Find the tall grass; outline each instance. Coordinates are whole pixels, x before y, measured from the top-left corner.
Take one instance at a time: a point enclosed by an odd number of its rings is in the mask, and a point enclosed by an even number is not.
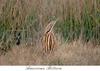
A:
[[[31,22],[26,22],[27,18],[27,14],[31,15],[30,14],[30,13],[29,9],[27,5],[28,5],[25,1],[21,0],[20,1],[16,0],[6,0],[4,4],[3,4],[1,9],[1,13],[0,18],[1,16],[0,21],[0,36],[1,34],[0,38],[2,38],[4,32],[7,33],[11,32],[9,33],[11,34],[7,34],[9,35],[7,36],[14,35],[14,33],[15,31],[23,33],[21,34],[22,38],[23,43],[26,37],[23,35],[27,34],[26,30],[27,32],[27,25],[31,24],[29,23]],[[13,38],[15,37],[13,36],[12,36]],[[7,38],[9,38],[8,36]],[[28,23],[30,24],[27,24]]]
[[[58,20],[54,28],[55,33],[56,33],[62,36],[65,42],[66,41],[72,41],[76,40],[81,39],[81,41],[86,42],[86,43],[90,41],[91,41],[95,44],[100,44],[100,0],[2,0],[0,3],[0,44],[3,40],[3,43],[8,43],[6,42],[11,41],[12,45],[15,45],[16,39],[15,41],[15,36],[19,31],[21,34],[21,44],[30,44],[30,43],[34,44],[34,46],[38,45],[40,41],[41,37],[43,33],[44,28],[47,26],[48,22],[49,22],[56,19],[57,18],[59,18],[59,22]]]
[[[56,30],[57,31],[61,32],[64,38],[68,40],[75,39],[79,39],[80,35],[82,35],[81,38],[86,41],[93,40],[95,40],[99,42],[100,44],[100,31],[99,33],[100,27],[100,23],[99,25],[100,21],[100,15],[99,17],[100,13],[100,9],[98,9],[98,6],[100,6],[96,3],[100,3],[99,0],[96,0],[92,2],[92,5],[91,2],[88,0],[86,1],[84,0],[83,5],[83,7],[78,11],[81,11],[81,13],[79,13],[78,14],[81,14],[79,15],[81,16],[77,15],[77,11],[78,13],[77,7],[74,6],[74,5],[70,7],[69,12],[69,16],[67,16],[65,20],[57,25]],[[90,3],[90,7],[89,5]]]
[[[83,40],[87,41],[91,40],[95,40],[99,42],[100,38],[100,31],[99,33],[100,27],[100,7],[100,1],[98,0],[80,0],[61,0],[63,1],[57,0],[38,0],[40,1],[34,0],[29,0],[31,1],[25,0],[26,1],[22,0],[19,1],[15,0],[5,0],[5,1],[2,8],[0,23],[1,23],[0,27],[3,27],[1,28],[0,29],[0,37],[2,36],[2,32],[12,29],[15,29],[17,27],[22,31],[23,41],[27,36],[27,39],[31,37],[34,37],[32,36],[36,34],[35,33],[33,34],[32,35],[31,30],[38,32],[48,24],[45,24],[49,21],[54,19],[55,18],[60,18],[59,22],[56,24],[55,28],[55,32],[58,33],[62,34],[62,35],[65,39],[66,40],[70,40],[79,39],[80,35],[83,35],[81,36]],[[30,27],[34,27],[34,29],[29,29]],[[25,35],[26,33],[26,37]]]
[[[9,47],[16,47],[14,48],[12,48],[11,52],[8,52],[8,55],[3,56],[0,56],[0,64],[45,64],[100,64],[100,58],[99,53],[100,53],[99,49],[100,39],[100,0],[0,0],[0,54],[1,52],[1,48]],[[34,48],[37,47],[41,47],[41,38],[43,34],[44,29],[48,24],[51,20],[52,21],[56,19],[59,19],[55,25],[54,28],[54,33],[58,35],[57,36],[59,42],[57,43],[61,43],[61,46],[59,46],[57,51],[55,51],[55,53],[54,58],[52,54],[47,56],[42,55],[41,52],[42,54],[41,48]],[[17,48],[17,46],[15,44],[16,40],[15,39],[15,35],[20,32],[21,34],[21,45],[19,46],[20,48]],[[30,47],[31,48],[21,48],[22,47]],[[61,38],[59,40],[59,38],[61,34]],[[63,39],[63,42],[61,42],[61,39]],[[18,53],[19,52],[18,56],[16,53]],[[17,59],[17,62],[14,60]],[[95,49],[92,47],[96,47]],[[26,57],[26,61],[24,60]],[[20,61],[22,58],[22,62]],[[45,59],[41,58],[44,57]],[[27,43],[28,45],[28,46],[26,45]],[[20,57],[19,58],[19,59],[16,58]],[[84,44],[82,43],[85,42]],[[31,45],[32,43],[32,46],[30,46]],[[90,47],[92,48],[87,48]],[[65,55],[62,54],[64,53]],[[61,55],[63,56],[58,56]],[[66,42],[67,40],[67,44]],[[65,45],[64,43],[65,41]],[[2,42],[2,46],[1,44]],[[21,53],[21,57],[20,55]]]

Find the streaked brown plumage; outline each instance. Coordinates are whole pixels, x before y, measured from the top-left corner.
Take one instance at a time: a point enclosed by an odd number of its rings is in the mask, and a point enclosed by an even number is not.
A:
[[[53,21],[48,24],[44,31],[44,34],[42,38],[42,43],[43,49],[45,52],[49,52],[53,51],[53,50],[56,46],[56,38],[53,31],[53,28],[57,20],[55,21]]]

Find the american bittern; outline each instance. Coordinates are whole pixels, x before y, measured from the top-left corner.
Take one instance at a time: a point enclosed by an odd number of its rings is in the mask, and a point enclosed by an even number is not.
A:
[[[53,50],[56,46],[56,38],[54,34],[53,29],[54,26],[57,21],[58,20],[54,21],[53,21],[48,24],[44,31],[44,34],[42,38],[42,42],[43,50],[46,52],[48,52],[51,51],[49,52],[53,51]]]

